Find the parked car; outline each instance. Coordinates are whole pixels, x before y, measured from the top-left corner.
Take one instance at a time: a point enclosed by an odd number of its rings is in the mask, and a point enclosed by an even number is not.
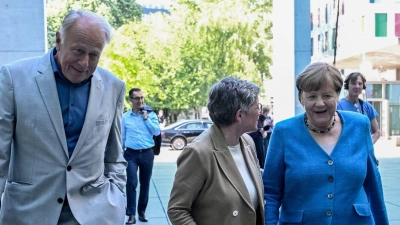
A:
[[[198,136],[205,130],[209,128],[212,124],[212,120],[183,120],[178,122],[171,124],[167,126],[161,130],[162,142],[163,145],[167,145],[171,146],[175,150],[182,150],[186,145],[192,141]]]

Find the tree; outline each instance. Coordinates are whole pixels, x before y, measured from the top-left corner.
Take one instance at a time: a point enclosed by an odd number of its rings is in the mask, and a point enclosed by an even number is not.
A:
[[[146,93],[146,103],[157,109],[164,108],[180,108],[174,105],[179,101],[168,101],[177,97],[168,96],[171,87],[169,78],[173,79],[175,69],[179,60],[173,50],[180,47],[174,43],[169,34],[170,29],[168,23],[169,17],[163,17],[166,15],[156,14],[151,17],[144,18],[143,21],[135,21],[123,26],[116,31],[114,39],[110,46],[104,51],[101,64],[111,70],[126,82],[128,90],[133,87],[141,88]]]
[[[272,37],[270,16],[271,12],[271,1],[226,0],[214,1],[199,0],[195,2],[191,0],[180,0],[171,9],[171,15],[157,13],[148,16],[141,21],[132,22],[120,28],[114,37],[114,41],[105,55],[104,64],[124,80],[128,87],[141,87],[146,90],[149,97],[146,102],[156,108],[171,109],[177,111],[190,108],[198,109],[198,107],[206,104],[208,90],[212,84],[226,76],[232,76],[250,80],[261,86],[264,79],[270,79],[269,67],[272,63],[270,55],[271,51],[270,41]]]
[[[129,22],[135,20],[140,20],[142,15],[142,9],[140,5],[135,2],[135,0],[53,0],[48,2],[46,6],[47,22],[48,44],[49,48],[55,45],[55,35],[58,30],[61,26],[62,20],[69,11],[73,9],[85,9],[96,12],[108,19],[111,25],[116,29]]]

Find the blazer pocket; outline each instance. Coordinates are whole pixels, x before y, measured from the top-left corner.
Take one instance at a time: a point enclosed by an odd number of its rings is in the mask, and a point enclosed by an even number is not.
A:
[[[96,120],[96,126],[100,126],[105,125],[110,121],[110,118],[102,120]]]
[[[371,216],[371,212],[370,207],[366,204],[355,204],[353,205],[356,212],[359,216]]]
[[[302,221],[304,210],[289,210],[285,211],[282,211],[279,221],[281,222],[290,223],[298,223]]]
[[[7,181],[8,184],[13,185],[21,185],[19,186],[23,185],[22,186],[32,185],[32,183],[24,182],[11,181]]]
[[[92,183],[88,183],[89,186],[94,187],[98,187],[102,185],[107,182],[108,182],[108,178],[103,175],[100,176],[100,177],[93,182]]]

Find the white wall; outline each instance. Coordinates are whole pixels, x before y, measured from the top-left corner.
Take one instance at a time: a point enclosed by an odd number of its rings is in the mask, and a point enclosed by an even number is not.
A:
[[[0,65],[1,65],[23,58],[43,55],[47,49],[46,45],[45,6],[44,0],[0,0],[0,7]]]
[[[295,75],[294,77],[295,71],[294,32],[294,1],[273,0],[273,30],[272,28],[273,36],[273,65],[271,69],[271,74],[273,77],[273,88],[270,92],[274,99],[273,114],[275,123],[295,115]]]

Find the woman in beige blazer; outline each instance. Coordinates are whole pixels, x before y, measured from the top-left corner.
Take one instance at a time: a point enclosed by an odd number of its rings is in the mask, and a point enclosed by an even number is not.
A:
[[[209,93],[209,100],[207,105],[210,116],[214,124],[183,150],[177,161],[178,166],[168,206],[168,215],[173,225],[197,225],[264,225],[264,210],[263,189],[260,171],[253,141],[245,132],[253,131],[257,129],[259,94],[259,87],[250,82],[233,78],[225,78],[213,85]]]

